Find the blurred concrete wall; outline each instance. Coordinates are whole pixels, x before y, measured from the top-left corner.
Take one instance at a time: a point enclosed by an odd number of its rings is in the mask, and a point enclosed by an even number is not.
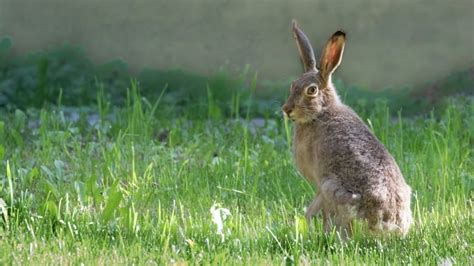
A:
[[[461,69],[474,63],[474,0],[424,0],[414,1],[366,0],[354,1],[320,0],[311,1],[299,0],[292,1],[280,0],[223,0],[219,1],[201,0],[132,0],[0,0],[0,36],[10,35],[14,43],[14,53],[21,53],[55,47],[66,42],[81,46],[90,57],[99,62],[120,58],[127,62],[134,71],[147,66],[160,69],[180,68],[206,74],[224,66],[230,69],[242,68],[247,64],[258,71],[260,79],[283,80],[300,73],[301,68],[290,32],[290,20],[296,17],[318,52],[332,32],[341,28],[348,32],[348,40],[342,66],[337,75],[349,83],[375,88],[412,84],[442,77],[457,69]]]

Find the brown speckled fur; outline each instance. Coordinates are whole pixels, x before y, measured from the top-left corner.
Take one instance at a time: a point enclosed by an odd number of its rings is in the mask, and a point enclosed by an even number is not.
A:
[[[283,107],[285,114],[295,122],[295,132],[293,142],[293,151],[297,168],[309,182],[318,187],[318,192],[307,211],[306,216],[309,220],[320,211],[322,211],[326,231],[334,226],[344,239],[351,234],[351,221],[356,218],[366,220],[370,229],[379,232],[396,232],[402,235],[407,233],[412,220],[410,206],[411,189],[405,182],[397,164],[392,156],[353,110],[341,103],[331,80],[331,75],[340,63],[344,49],[345,33],[338,31],[329,40],[323,52],[320,69],[317,69],[312,50],[307,38],[294,22],[293,31],[304,67],[305,73],[291,85],[289,98]],[[309,93],[308,87],[317,87],[315,95]]]

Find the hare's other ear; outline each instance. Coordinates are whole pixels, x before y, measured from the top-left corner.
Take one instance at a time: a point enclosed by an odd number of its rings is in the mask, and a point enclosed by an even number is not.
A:
[[[324,49],[321,59],[321,64],[320,68],[322,77],[326,79],[330,76],[339,65],[341,61],[344,49],[345,42],[345,38],[346,34],[342,31],[336,31],[331,37],[328,41]]]
[[[307,72],[312,70],[316,70],[316,62],[313,50],[311,45],[308,39],[301,29],[298,26],[296,20],[292,20],[293,28],[293,34],[299,51],[300,57],[304,67],[304,71]]]

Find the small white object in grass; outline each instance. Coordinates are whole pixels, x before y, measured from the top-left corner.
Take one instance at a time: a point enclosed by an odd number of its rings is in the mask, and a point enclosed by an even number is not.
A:
[[[4,214],[2,213],[6,212],[6,208],[7,206],[5,202],[1,197],[0,200],[0,214]]]
[[[217,227],[217,229],[216,233],[221,236],[222,240],[222,243],[225,239],[224,230],[224,222],[227,218],[227,217],[231,215],[230,211],[226,208],[222,208],[220,204],[216,203],[210,208],[210,211],[212,216],[212,220]]]
[[[0,213],[2,213],[4,212],[5,209],[6,211],[7,205],[3,199],[1,197],[0,199]]]
[[[211,165],[215,166],[218,165],[223,161],[220,157],[216,156],[214,157],[213,157],[211,161]]]
[[[438,263],[438,266],[452,266],[454,261],[453,260],[452,258],[448,257],[443,259]]]
[[[5,222],[7,225],[8,227],[8,217],[7,206],[5,202],[1,197],[0,200],[0,217],[2,217],[2,215]]]

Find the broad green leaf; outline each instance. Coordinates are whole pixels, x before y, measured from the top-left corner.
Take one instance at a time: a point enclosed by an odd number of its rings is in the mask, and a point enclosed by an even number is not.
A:
[[[43,182],[45,189],[46,187],[47,192],[51,192],[53,196],[57,199],[59,199],[60,195],[60,193],[58,189],[57,185],[50,181],[46,179],[44,179]]]
[[[85,184],[86,186],[87,195],[93,198],[96,204],[100,203],[102,201],[103,197],[100,192],[97,183],[97,176],[93,175],[92,174],[88,180],[87,180]]]
[[[120,191],[118,187],[118,183],[115,183],[110,189],[106,205],[103,211],[102,216],[103,221],[107,223],[111,220],[115,211],[118,207],[121,201],[123,196],[121,191]]]
[[[55,202],[51,200],[49,200],[45,202],[43,206],[44,214],[46,215],[48,214],[52,216],[57,217],[58,211],[58,209]]]

